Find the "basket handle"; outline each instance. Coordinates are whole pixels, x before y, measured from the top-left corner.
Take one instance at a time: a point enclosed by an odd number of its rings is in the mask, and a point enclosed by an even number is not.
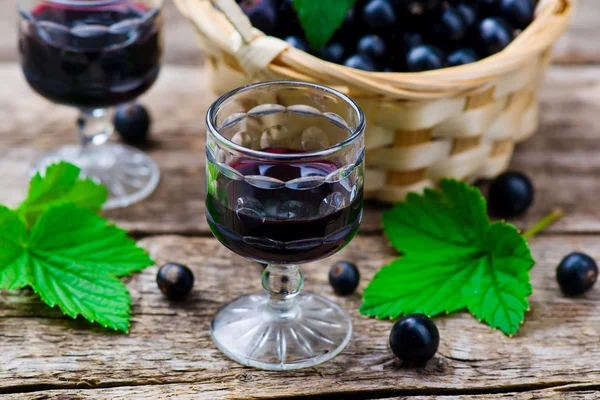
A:
[[[222,12],[232,25],[235,30],[239,33],[242,39],[245,44],[250,44],[255,37],[252,24],[249,19],[234,0],[211,0],[212,3]]]

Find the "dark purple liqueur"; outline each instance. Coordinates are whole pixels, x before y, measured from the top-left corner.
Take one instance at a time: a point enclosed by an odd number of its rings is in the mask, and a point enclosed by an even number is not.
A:
[[[111,107],[132,101],[147,90],[155,81],[159,73],[162,49],[160,33],[162,21],[159,10],[150,11],[140,4],[134,3],[99,7],[73,7],[50,4],[43,4],[28,14],[24,12],[25,20],[21,26],[19,45],[23,71],[31,87],[41,95],[53,102],[88,109]]]
[[[349,180],[323,183],[310,189],[300,190],[285,186],[273,189],[260,188],[243,180],[232,179],[219,173],[217,185],[220,192],[207,194],[207,220],[214,235],[232,251],[244,257],[263,263],[290,264],[304,263],[327,257],[337,252],[350,242],[358,230],[362,219],[363,187],[352,189]],[[315,176],[326,176],[337,170],[339,166],[329,161],[291,162],[275,161],[269,162],[244,159],[239,159],[228,165],[245,176],[256,175],[274,178],[286,182],[302,177]]]

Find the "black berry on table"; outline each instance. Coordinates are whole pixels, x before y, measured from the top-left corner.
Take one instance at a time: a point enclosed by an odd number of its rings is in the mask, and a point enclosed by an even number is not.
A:
[[[355,264],[348,262],[342,261],[334,264],[331,268],[329,274],[329,281],[336,294],[341,295],[348,295],[354,292],[358,286],[360,281],[360,274],[358,269]]]
[[[408,363],[421,364],[430,360],[437,352],[439,345],[439,332],[434,322],[429,318],[422,314],[415,314],[404,317],[395,323],[391,331],[389,339],[391,350],[401,360]]]
[[[194,276],[191,270],[186,266],[174,263],[167,263],[160,268],[156,278],[157,284],[163,294],[173,300],[178,300],[182,299],[188,295],[193,287],[194,281]]]
[[[518,172],[507,172],[502,174],[492,181],[489,191],[488,199],[488,203],[491,213],[495,216],[503,218],[511,218],[522,214],[532,205],[534,198],[534,188],[529,178],[523,174]]]
[[[566,256],[560,263],[556,272],[556,278],[563,293],[570,296],[580,295],[591,289],[594,285],[598,276],[598,268],[594,259],[583,253],[575,252]]]
[[[118,107],[116,110],[113,122],[116,131],[124,142],[132,144],[141,144],[147,141],[148,139],[151,122],[150,113],[140,104],[127,104]]]

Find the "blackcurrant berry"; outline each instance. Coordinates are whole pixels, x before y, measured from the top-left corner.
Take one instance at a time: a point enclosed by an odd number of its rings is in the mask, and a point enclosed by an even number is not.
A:
[[[253,26],[268,35],[272,34],[275,30],[277,23],[278,15],[275,0],[241,0],[240,6],[251,22]]]
[[[373,60],[369,56],[362,54],[356,54],[349,57],[343,64],[348,67],[362,70],[371,72],[376,71],[376,66]]]
[[[354,292],[359,285],[360,277],[359,271],[355,264],[348,262],[342,261],[334,264],[330,270],[329,275],[329,281],[336,294],[341,295],[348,295]]]
[[[275,30],[275,34],[277,37],[284,38],[290,36],[301,36],[303,33],[297,14],[293,5],[293,0],[279,0],[278,8],[277,25]]]
[[[389,339],[390,345],[393,352],[399,359],[408,363],[422,364],[428,361],[434,356],[438,349],[439,345],[439,332],[434,322],[429,318],[422,314],[414,314],[405,317],[396,322],[391,331]]]
[[[491,213],[495,216],[503,218],[511,218],[522,214],[530,207],[533,202],[534,196],[534,188],[530,180],[524,174],[517,172],[506,172],[494,179],[490,186],[488,203]]]
[[[305,52],[309,52],[310,51],[310,47],[307,41],[304,39],[298,36],[290,36],[286,38],[285,37],[285,41],[294,47],[300,50]]]
[[[503,18],[497,17],[489,17],[480,22],[477,28],[477,38],[480,51],[483,55],[489,56],[497,53],[501,51],[510,44],[514,37],[514,28],[509,25]]]
[[[406,13],[414,15],[421,15],[429,11],[433,10],[441,6],[442,0],[393,0],[393,5],[395,9],[398,13]]]
[[[405,49],[410,49],[417,46],[424,44],[423,36],[419,33],[415,32],[406,32],[401,35],[403,43],[405,47]]]
[[[438,69],[445,67],[445,61],[446,57],[442,50],[434,46],[428,45],[422,45],[412,48],[407,55],[406,64],[408,71],[413,72],[418,72]]]
[[[147,110],[141,104],[128,104],[117,107],[115,114],[113,123],[116,131],[124,142],[132,144],[141,144],[147,141],[151,123],[151,119]]]
[[[362,11],[362,15],[365,22],[372,28],[376,29],[390,27],[396,23],[397,19],[394,9],[388,0],[370,0],[365,6]]]
[[[423,38],[421,34],[416,32],[397,32],[388,39],[388,46],[387,44],[388,51],[386,63],[388,65],[393,69],[397,71],[406,71],[406,57],[408,52],[414,47],[424,44]]]
[[[176,300],[182,299],[188,295],[192,288],[194,283],[194,275],[188,267],[174,263],[167,263],[160,268],[157,274],[156,281],[162,293],[166,295],[169,299]]]
[[[557,269],[556,278],[563,293],[570,296],[581,295],[593,287],[597,279],[598,273],[598,268],[596,262],[589,256],[583,253],[574,252],[566,256],[560,263]]]
[[[499,6],[502,16],[515,27],[522,29],[526,28],[534,19],[534,6],[531,0],[501,0]]]
[[[467,48],[463,48],[455,51],[448,55],[447,62],[448,66],[458,66],[473,63],[479,60],[479,57],[475,51],[471,49]]]
[[[433,31],[441,41],[451,40],[449,41],[458,41],[464,38],[467,32],[467,25],[459,11],[453,7],[448,7],[443,10],[438,19],[433,26]]]
[[[387,51],[387,47],[385,41],[378,36],[373,34],[371,34],[362,37],[359,41],[357,47],[358,52],[362,54],[366,54],[374,60],[381,60],[385,56]]]
[[[472,4],[464,2],[459,2],[456,6],[457,11],[459,12],[467,28],[467,29],[471,29],[477,22],[478,18],[478,12],[476,7]]]
[[[335,42],[328,44],[322,48],[319,54],[321,58],[327,61],[339,64],[343,63],[345,54],[345,48],[341,43]]]
[[[482,10],[486,15],[488,15],[496,13],[499,7],[500,0],[477,0],[473,2],[473,3],[477,4]]]

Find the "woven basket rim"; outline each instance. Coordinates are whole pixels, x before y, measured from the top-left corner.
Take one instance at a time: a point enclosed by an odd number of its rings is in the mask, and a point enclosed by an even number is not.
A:
[[[403,100],[429,100],[458,95],[480,88],[491,81],[516,70],[533,58],[548,50],[554,42],[566,29],[572,13],[574,0],[541,0],[536,11],[536,19],[503,51],[472,64],[417,73],[397,72],[388,73],[363,71],[328,62],[293,47],[280,39],[266,35],[251,26],[250,22],[234,0],[175,0],[178,7],[195,25],[201,35],[221,51],[233,56],[242,72],[251,75],[263,67],[288,79],[301,80],[338,87],[346,87],[348,92],[381,95]],[[258,57],[265,58],[264,47],[273,47],[273,55],[266,65],[248,67],[248,63],[264,61]],[[246,59],[239,57],[243,53]]]

